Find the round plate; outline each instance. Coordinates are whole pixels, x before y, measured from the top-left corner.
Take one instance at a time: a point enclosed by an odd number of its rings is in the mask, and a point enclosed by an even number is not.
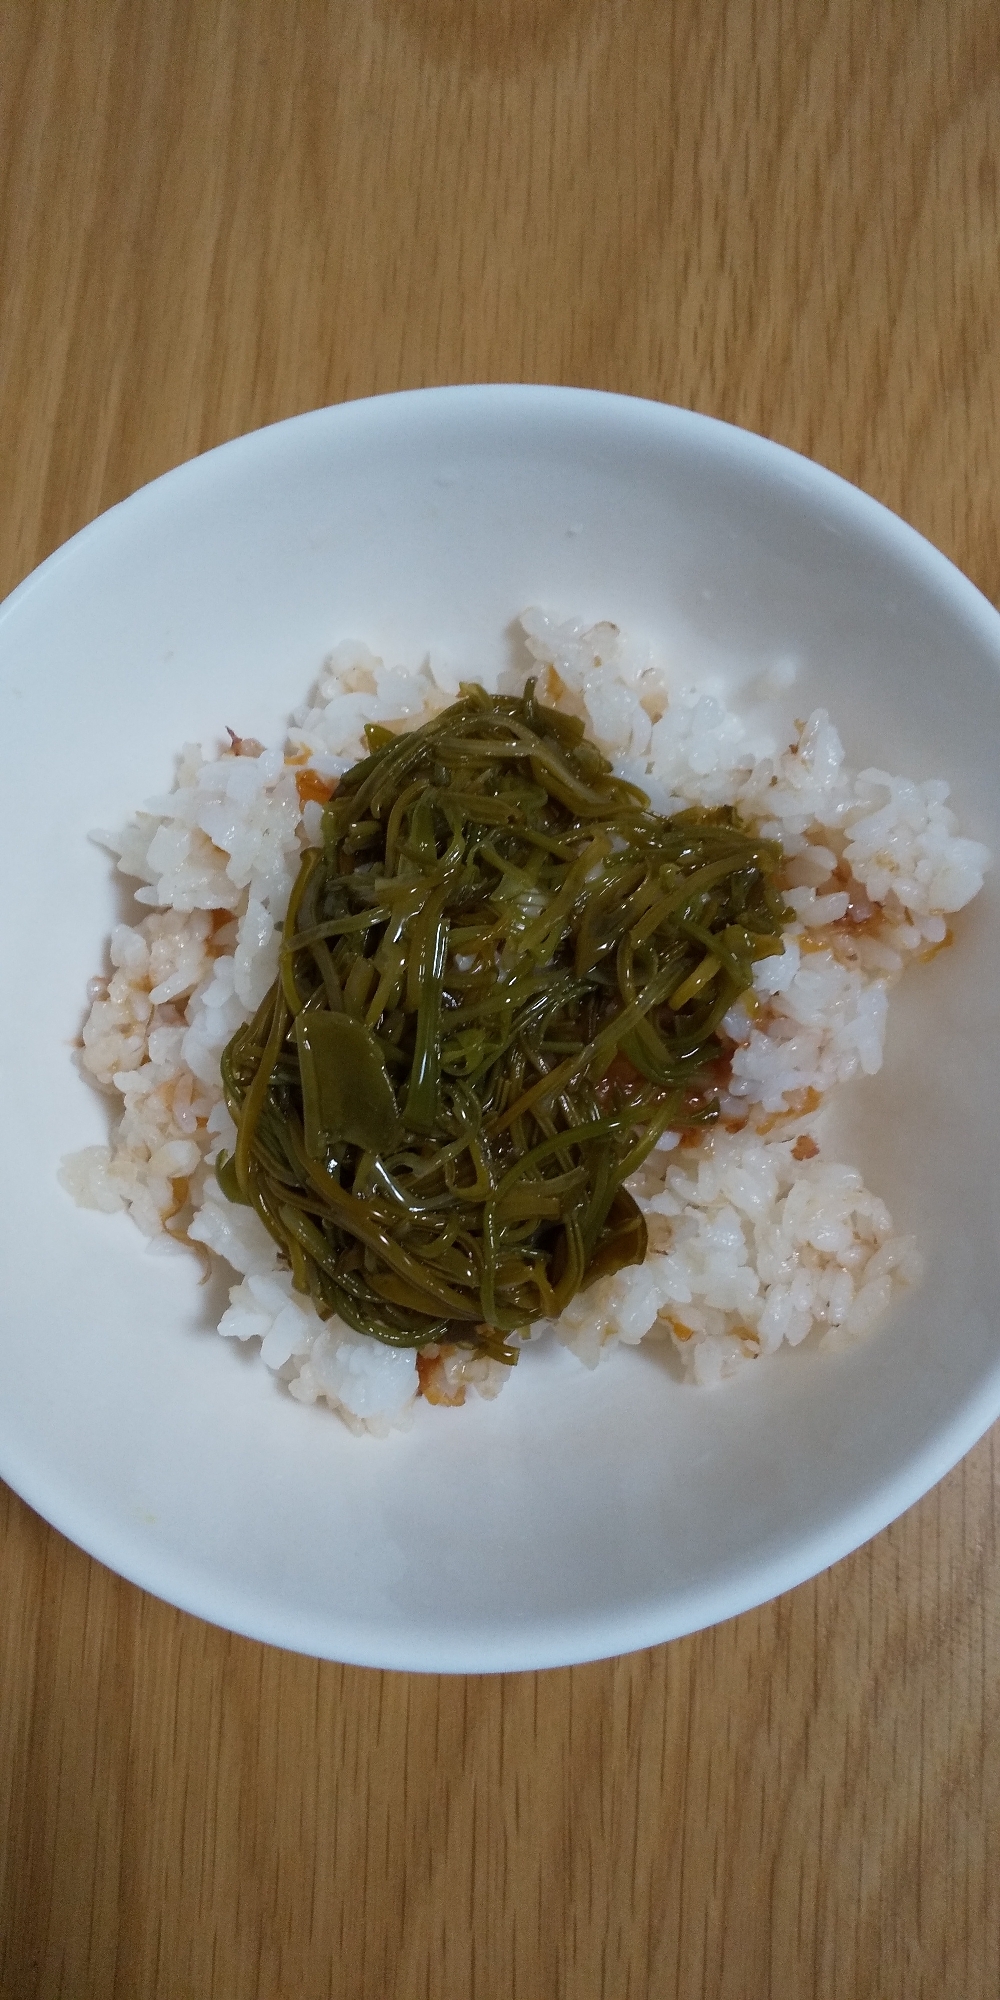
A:
[[[0,1209],[6,1257],[0,1359],[0,1473],[49,1521],[113,1569],[181,1607],[252,1637],[343,1661],[407,1669],[494,1670],[566,1664],[658,1642],[741,1611],[806,1578],[874,1533],[931,1486],[1000,1414],[999,935],[991,885],[960,923],[957,947],[910,974],[893,1000],[884,1072],[844,1098],[844,1146],[928,1254],[927,1280],[877,1333],[847,1353],[785,1352],[710,1393],[684,1386],[664,1351],[620,1352],[593,1374],[557,1348],[526,1353],[499,1401],[450,1411],[419,1404],[412,1429],[381,1442],[353,1437],[327,1409],[298,1407],[255,1357],[213,1334],[223,1288],[201,1287],[194,1259],[151,1256],[129,1220],[76,1210],[55,1180],[62,1153],[105,1136],[106,1112],[70,1061],[89,980],[126,891],[86,831],[117,824],[169,779],[183,741],[215,742],[226,727],[272,741],[339,638],[360,636],[395,663],[414,665],[433,647],[474,671],[515,644],[510,623],[526,604],[618,623],[696,676],[740,681],[783,655],[797,661],[796,711],[828,705],[854,763],[949,779],[964,831],[1000,848],[1000,620],[969,583],[904,524],[825,471],[753,436],[672,408],[582,391],[491,386],[415,392],[316,412],[234,442],[169,474],[99,519],[32,575],[0,612],[8,962],[0,1037],[5,1118]]]

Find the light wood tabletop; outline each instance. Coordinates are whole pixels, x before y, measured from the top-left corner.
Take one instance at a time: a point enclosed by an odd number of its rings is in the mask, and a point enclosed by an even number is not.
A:
[[[8,0],[0,10],[0,595],[93,515],[191,454],[295,411],[398,387],[501,379],[583,384],[658,398],[729,419],[818,458],[899,511],[999,601],[1000,39],[992,0]],[[649,1653],[574,1670],[479,1679],[406,1677],[316,1663],[226,1635],[122,1584],[0,1490],[0,1995],[13,2000],[696,2000],[975,2000],[1000,1993],[1000,1565],[993,1437],[907,1516],[834,1570],[756,1613]]]

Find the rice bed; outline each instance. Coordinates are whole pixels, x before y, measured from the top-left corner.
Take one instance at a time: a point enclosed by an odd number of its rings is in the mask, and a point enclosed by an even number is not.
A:
[[[542,699],[581,718],[618,773],[643,787],[658,813],[729,804],[785,849],[784,896],[795,912],[780,954],[757,962],[753,989],[725,1017],[732,1067],[718,1125],[691,1145],[668,1132],[629,1185],[648,1221],[647,1259],[585,1289],[552,1325],[535,1324],[531,1342],[554,1337],[592,1368],[620,1343],[671,1340],[691,1382],[706,1387],[786,1345],[850,1340],[870,1331],[900,1288],[920,1278],[921,1255],[855,1169],[824,1156],[825,1110],[833,1086],[881,1067],[888,992],[906,967],[949,942],[948,919],[979,891],[989,852],[957,833],[946,784],[846,769],[840,736],[822,708],[779,744],[767,703],[790,685],[790,671],[778,667],[738,709],[675,676],[608,624],[559,623],[535,609],[521,618],[531,668],[473,675],[492,693],[519,693],[527,671],[537,674]],[[93,982],[79,1063],[120,1111],[110,1145],[89,1147],[64,1160],[59,1178],[80,1205],[128,1213],[156,1247],[221,1256],[238,1276],[219,1333],[261,1343],[261,1358],[300,1402],[326,1401],[355,1430],[381,1434],[410,1421],[418,1392],[445,1404],[498,1393],[510,1370],[456,1347],[418,1357],[321,1319],[293,1285],[255,1212],[230,1205],[217,1187],[213,1161],[236,1140],[218,1080],[221,1050],[262,1001],[277,972],[280,929],[303,849],[319,840],[324,791],[366,752],[365,723],[414,728],[457,698],[459,672],[432,657],[416,673],[391,667],[353,641],[331,653],[310,701],[296,712],[282,749],[238,738],[213,759],[185,745],[172,792],[150,800],[121,833],[98,832],[149,914],[111,933],[109,974]]]

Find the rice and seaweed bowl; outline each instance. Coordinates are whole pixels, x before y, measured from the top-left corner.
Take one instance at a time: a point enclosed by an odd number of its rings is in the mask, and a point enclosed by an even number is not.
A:
[[[94,983],[80,1064],[121,1110],[110,1143],[69,1157],[61,1179],[81,1204],[128,1212],[157,1247],[224,1259],[235,1277],[220,1333],[260,1341],[262,1358],[300,1402],[326,1401],[354,1428],[380,1433],[409,1421],[417,1395],[452,1404],[502,1389],[521,1338],[558,1340],[591,1368],[622,1343],[668,1340],[693,1384],[707,1386],[801,1341],[847,1342],[867,1333],[921,1268],[920,1252],[853,1166],[829,1157],[828,1102],[833,1087],[881,1067],[888,991],[904,970],[950,943],[949,921],[979,890],[988,851],[957,833],[945,783],[910,781],[877,769],[849,772],[836,728],[821,708],[776,737],[769,701],[790,679],[780,665],[739,708],[680,680],[608,625],[561,624],[534,610],[522,618],[529,666],[490,674],[430,658],[417,674],[394,670],[355,642],[338,646],[279,748],[234,736],[220,756],[185,747],[173,791],[150,801],[121,834],[102,834],[149,914],[112,932],[109,976]],[[291,905],[362,759],[456,710],[465,681],[478,683],[484,706],[537,701],[608,762],[622,799],[644,795],[657,824],[734,835],[773,861],[772,914],[722,912],[750,941],[727,989],[725,930],[691,924],[694,955],[659,995],[709,1022],[713,1058],[656,1118],[645,1104],[643,1158],[624,1144],[618,1250],[606,1205],[575,1281],[518,1312],[418,1313],[420,1340],[405,1344],[408,1309],[384,1282],[379,1327],[360,1316],[349,1254],[335,1268],[339,1313],[228,1176],[238,1145],[232,1059],[280,989]],[[520,879],[512,864],[495,881],[523,936],[533,925],[549,987],[560,973],[557,938],[544,921],[559,894],[568,908],[613,851],[635,861],[621,840],[573,851],[574,880]],[[326,925],[347,954],[331,977],[355,976],[346,1015],[378,1022],[407,1008],[377,977],[390,915],[374,923],[362,901]],[[637,1069],[593,1060],[586,1117],[642,1108]],[[521,1035],[531,1067],[517,1082],[522,1095],[556,1071],[567,1017],[555,1012],[551,1034]],[[506,1214],[523,1247],[526,1219],[513,1204]],[[557,1153],[576,1107],[550,1135]],[[476,979],[468,951],[457,975]],[[303,1244],[311,1226],[299,1191]],[[457,1080],[470,1049],[450,1060]],[[638,893],[622,873],[623,898]]]

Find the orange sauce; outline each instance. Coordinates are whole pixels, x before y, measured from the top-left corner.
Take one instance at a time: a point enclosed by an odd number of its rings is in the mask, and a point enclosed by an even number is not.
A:
[[[455,1389],[449,1388],[443,1365],[443,1359],[439,1348],[435,1347],[417,1352],[418,1391],[430,1404],[447,1407],[457,1407],[463,1405],[465,1400],[465,1385],[460,1383]]]
[[[309,767],[298,771],[296,775],[296,788],[301,806],[311,801],[326,804],[336,791],[336,780],[323,778],[319,773]]]

